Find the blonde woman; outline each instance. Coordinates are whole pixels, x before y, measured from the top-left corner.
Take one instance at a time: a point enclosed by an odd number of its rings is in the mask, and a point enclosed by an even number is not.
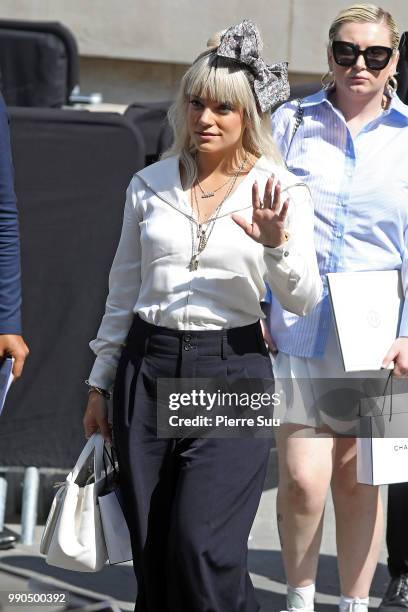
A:
[[[97,357],[89,379],[91,392],[84,419],[86,436],[99,429],[108,440],[110,435],[104,399],[115,382],[113,426],[121,473],[126,517],[131,532],[134,567],[138,583],[137,612],[253,612],[259,609],[246,567],[247,540],[260,498],[271,440],[263,438],[208,438],[158,439],[156,431],[156,382],[158,378],[271,378],[272,370],[260,329],[261,303],[266,278],[285,307],[303,316],[318,302],[322,288],[313,245],[313,212],[307,188],[286,171],[270,133],[269,108],[289,95],[285,65],[267,66],[259,55],[260,41],[254,24],[245,21],[227,31],[195,61],[182,80],[178,98],[170,114],[176,142],[163,160],[136,174],[128,187],[122,233],[110,276],[110,288],[105,313],[96,340],[90,343]]]
[[[383,527],[382,512],[378,488],[356,483],[356,446],[353,438],[336,438],[324,417],[334,404],[323,399],[319,379],[345,378],[332,321],[325,276],[329,272],[402,269],[405,291],[408,285],[406,276],[408,224],[406,156],[408,144],[408,109],[395,94],[395,74],[398,57],[399,34],[395,23],[389,12],[370,4],[356,4],[340,12],[330,27],[328,50],[329,73],[325,77],[326,88],[302,100],[300,106],[303,117],[292,141],[291,136],[299,112],[297,102],[282,105],[273,116],[273,133],[289,168],[310,187],[315,207],[315,242],[320,272],[325,286],[324,296],[312,312],[302,320],[282,309],[278,300],[273,299],[269,324],[273,338],[279,351],[274,364],[275,377],[302,379],[303,398],[287,406],[286,423],[278,432],[279,471],[278,518],[288,585],[287,610],[314,610],[315,582],[327,491],[331,485],[336,517],[336,533],[341,590],[340,611],[363,612],[367,609],[369,590],[378,559]],[[395,361],[394,376],[408,375],[408,306],[405,302],[398,338],[384,357],[384,367]],[[339,412],[347,412],[347,400],[340,383],[336,398],[343,398]],[[362,372],[357,375],[362,378],[374,376],[374,372]]]

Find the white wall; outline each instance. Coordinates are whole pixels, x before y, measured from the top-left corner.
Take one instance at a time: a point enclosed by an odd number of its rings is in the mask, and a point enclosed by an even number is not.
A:
[[[0,18],[50,19],[60,20],[72,30],[77,37],[81,54],[88,56],[159,61],[174,63],[187,63],[204,48],[206,40],[211,34],[239,21],[245,17],[252,18],[261,25],[269,42],[273,40],[273,50],[276,57],[286,56],[288,52],[288,38],[280,34],[289,30],[291,2],[274,2],[264,0],[170,0],[0,0]]]
[[[82,89],[100,89],[110,101],[126,102],[130,99],[164,99],[172,95],[181,72],[205,46],[207,38],[214,33],[245,18],[254,19],[263,34],[265,45],[264,56],[269,61],[288,60],[290,72],[309,80],[326,71],[325,48],[329,25],[339,10],[351,4],[352,0],[0,0],[0,18],[15,18],[60,21],[74,32],[82,59]],[[381,4],[390,11],[398,21],[401,31],[408,30],[408,0],[381,0]]]
[[[0,0],[0,18],[44,19],[60,20],[72,30],[78,39],[81,55],[88,56],[188,64],[194,56],[202,50],[209,35],[246,17],[257,21],[265,40],[265,55],[270,60],[289,59],[291,71],[319,73],[325,68],[324,51],[327,32],[331,20],[340,9],[351,4],[353,0]],[[399,23],[401,30],[408,29],[408,0],[381,0],[382,5],[392,13]]]

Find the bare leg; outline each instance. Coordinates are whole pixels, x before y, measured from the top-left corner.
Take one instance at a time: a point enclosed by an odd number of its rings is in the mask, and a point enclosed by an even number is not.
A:
[[[323,518],[326,498],[332,474],[333,438],[323,433],[320,437],[316,430],[299,425],[283,424],[279,429],[276,435],[279,461],[279,482],[277,504],[278,527],[281,539],[282,552],[288,584],[295,587],[303,587],[315,582],[322,531]]]
[[[332,485],[332,492],[335,510],[339,576],[343,596],[364,598],[368,596],[370,587],[378,560],[383,532],[383,516],[382,505],[378,487],[360,484],[356,480],[356,445],[354,439],[336,439]]]

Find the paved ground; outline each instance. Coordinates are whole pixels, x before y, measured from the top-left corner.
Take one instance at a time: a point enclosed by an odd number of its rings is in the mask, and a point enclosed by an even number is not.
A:
[[[19,544],[16,548],[8,551],[0,551],[0,612],[31,612],[42,607],[4,605],[7,593],[12,590],[42,590],[44,581],[54,585],[57,590],[64,587],[73,591],[78,602],[82,601],[91,604],[102,599],[111,599],[114,603],[113,609],[133,610],[136,586],[130,564],[108,567],[96,574],[83,574],[65,571],[48,566],[38,552],[38,544],[30,547]],[[251,535],[249,561],[251,574],[263,612],[275,612],[284,609],[284,575],[281,561],[275,520],[276,476],[276,457],[272,451],[267,481],[255,523]],[[317,587],[317,609],[321,612],[336,612],[339,588],[337,579],[333,508],[329,499],[325,519],[325,526]],[[371,603],[373,610],[377,607],[388,580],[386,565],[386,551],[384,545],[373,585]],[[89,604],[86,609],[90,611],[103,608]],[[37,529],[37,542],[39,542],[42,527]],[[19,526],[8,526],[18,531]],[[384,487],[384,501],[387,493]],[[46,607],[49,611],[56,608]]]

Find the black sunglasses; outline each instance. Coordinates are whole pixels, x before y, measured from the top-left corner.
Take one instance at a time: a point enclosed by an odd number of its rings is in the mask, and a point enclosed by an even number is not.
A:
[[[355,65],[360,55],[363,55],[365,61],[366,67],[372,70],[381,70],[387,66],[393,53],[393,49],[385,46],[369,46],[364,51],[360,50],[359,46],[349,42],[339,41],[333,41],[332,44],[333,58],[338,65],[345,67],[349,67]]]

